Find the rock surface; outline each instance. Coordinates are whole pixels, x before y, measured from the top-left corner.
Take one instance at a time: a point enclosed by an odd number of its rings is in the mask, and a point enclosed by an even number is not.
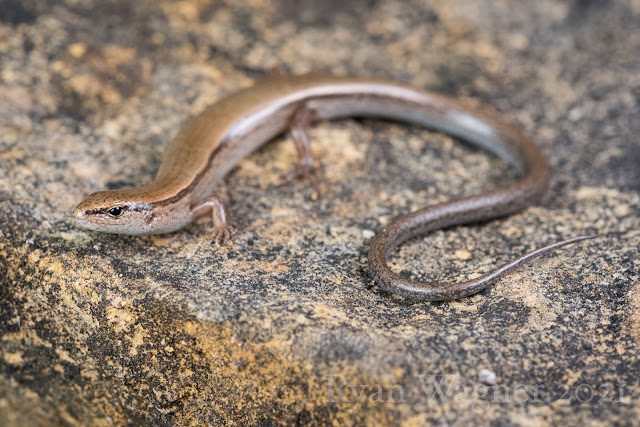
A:
[[[405,424],[588,424],[606,421],[629,422],[640,414],[640,302],[638,249],[640,242],[640,4],[637,0],[554,2],[478,1],[213,1],[8,1],[0,2],[0,417],[10,425],[215,424],[333,424],[401,422]],[[535,206],[503,220],[433,233],[404,245],[392,259],[395,269],[417,278],[448,282],[471,277],[532,248],[583,233],[602,233],[602,238],[563,249],[507,276],[488,291],[456,302],[423,303],[392,296],[375,286],[367,272],[366,254],[373,234],[392,218],[424,205],[503,186],[516,176],[503,162],[458,141],[419,128],[371,120],[348,120],[319,124],[311,130],[314,150],[322,166],[326,196],[317,201],[307,183],[279,184],[279,174],[295,163],[295,149],[286,135],[241,162],[220,187],[238,233],[231,246],[218,247],[209,240],[209,224],[196,224],[168,236],[132,237],[99,234],[76,228],[69,213],[88,192],[150,183],[171,138],[184,120],[225,94],[265,77],[269,68],[283,65],[295,73],[316,72],[379,76],[426,87],[491,108],[530,133],[547,154],[555,172],[549,193]],[[478,378],[483,368],[496,374],[497,386],[483,385]]]

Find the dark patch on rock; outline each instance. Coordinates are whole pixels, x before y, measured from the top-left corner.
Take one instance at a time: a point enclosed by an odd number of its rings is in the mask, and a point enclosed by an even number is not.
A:
[[[12,24],[12,25],[27,24],[34,22],[38,15],[33,9],[33,5],[31,1],[25,0],[2,0],[0,3],[0,22],[4,22]]]

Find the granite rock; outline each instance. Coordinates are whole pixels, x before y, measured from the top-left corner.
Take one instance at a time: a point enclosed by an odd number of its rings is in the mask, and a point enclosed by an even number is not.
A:
[[[561,424],[631,423],[640,414],[640,302],[638,249],[640,242],[640,3],[636,0],[555,2],[477,1],[247,1],[6,0],[0,3],[0,418],[9,425],[236,424]],[[220,187],[238,233],[230,246],[212,244],[205,222],[169,235],[141,237],[100,234],[75,227],[70,214],[75,204],[91,191],[149,184],[167,146],[182,122],[225,94],[266,77],[270,68],[283,65],[293,73],[317,72],[380,76],[439,91],[496,111],[534,137],[549,158],[554,172],[549,193],[536,205],[506,219],[433,233],[403,245],[391,260],[396,270],[423,280],[450,282],[472,277],[532,248],[584,233],[602,234],[598,239],[565,248],[509,275],[489,290],[457,302],[419,303],[390,295],[375,286],[367,271],[366,255],[373,233],[397,216],[422,206],[508,184],[516,175],[505,163],[457,140],[416,127],[371,120],[345,120],[315,125],[310,131],[326,194],[318,201],[304,182],[279,185],[279,174],[296,161],[290,137],[282,136],[241,162]],[[485,368],[496,375],[496,386],[482,385],[478,373]]]

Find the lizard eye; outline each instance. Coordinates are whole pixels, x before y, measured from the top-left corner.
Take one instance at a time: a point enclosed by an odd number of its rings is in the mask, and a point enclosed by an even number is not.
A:
[[[108,210],[107,213],[109,216],[114,217],[119,217],[125,210],[125,208],[120,206],[118,207],[114,207]]]

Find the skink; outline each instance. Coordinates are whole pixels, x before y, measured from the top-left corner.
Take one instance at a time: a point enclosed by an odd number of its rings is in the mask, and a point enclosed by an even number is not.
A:
[[[387,257],[404,241],[430,231],[450,226],[487,220],[513,213],[534,202],[546,189],[550,172],[545,156],[532,141],[516,129],[490,113],[466,106],[448,97],[396,83],[367,78],[308,75],[274,78],[232,94],[207,108],[184,126],[170,144],[154,182],[146,187],[95,192],[86,197],[74,210],[75,221],[92,230],[133,235],[170,232],[180,229],[205,213],[212,215],[214,239],[224,242],[232,236],[222,201],[215,193],[215,186],[241,159],[289,128],[300,157],[300,164],[288,174],[287,178],[310,178],[316,166],[311,151],[306,129],[312,121],[357,116],[375,117],[419,124],[471,142],[503,158],[519,170],[520,180],[505,188],[427,207],[397,218],[374,238],[368,257],[370,271],[376,282],[386,290],[407,297],[431,301],[463,298],[487,288],[501,277],[529,259],[559,247],[596,236],[582,236],[559,242],[524,255],[477,279],[443,286],[411,280],[393,272],[387,264]]]

